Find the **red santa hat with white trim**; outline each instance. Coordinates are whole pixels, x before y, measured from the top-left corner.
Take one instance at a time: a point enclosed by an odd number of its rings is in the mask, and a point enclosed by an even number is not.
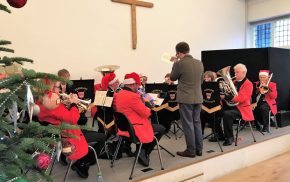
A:
[[[140,87],[141,83],[140,79],[139,74],[138,74],[134,72],[133,72],[129,74],[126,74],[123,82],[124,85],[129,84],[133,84],[135,83],[139,85]]]
[[[270,71],[268,70],[260,70],[259,72],[259,76],[269,76]]]
[[[118,79],[115,74],[116,73],[107,73],[102,79],[101,84],[102,90],[107,90],[109,86],[110,85],[114,84]]]

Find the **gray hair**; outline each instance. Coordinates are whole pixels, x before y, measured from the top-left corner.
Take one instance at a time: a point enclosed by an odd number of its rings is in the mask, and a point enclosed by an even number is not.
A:
[[[245,65],[241,63],[238,63],[238,64],[234,66],[234,70],[239,69],[246,72],[247,74],[247,69]]]

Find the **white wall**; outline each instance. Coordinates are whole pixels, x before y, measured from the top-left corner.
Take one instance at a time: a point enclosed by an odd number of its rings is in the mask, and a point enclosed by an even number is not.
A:
[[[288,14],[290,13],[290,0],[248,0],[247,4],[248,8],[248,21],[250,22],[262,20],[283,15]]]
[[[161,82],[166,73],[171,71],[171,65],[160,61],[163,52],[175,53],[174,48],[179,41],[187,41],[191,47],[191,54],[200,60],[202,50],[245,48],[245,0],[150,0],[154,5],[153,9],[137,7],[137,20],[138,42],[136,50],[132,50],[131,41],[131,28],[130,9],[128,5],[116,3],[106,0],[28,0],[26,6],[20,9],[12,9],[12,15],[0,11],[1,32],[0,39],[11,40],[14,44],[10,47],[16,50],[15,56],[29,57],[35,60],[34,65],[26,64],[26,68],[32,68],[38,71],[55,73],[62,68],[67,68],[71,73],[73,79],[84,78],[95,78],[98,82],[101,76],[93,70],[96,66],[108,64],[116,64],[122,66],[116,73],[122,79],[124,74],[133,71],[140,73],[144,73],[149,76],[149,82]]]

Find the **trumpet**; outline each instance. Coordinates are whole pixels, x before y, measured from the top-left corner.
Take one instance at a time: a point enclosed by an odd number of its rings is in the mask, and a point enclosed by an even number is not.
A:
[[[91,102],[91,98],[90,100],[86,100],[78,99],[79,103],[77,103],[78,108],[84,110],[88,110],[90,106]],[[66,105],[70,105],[71,103],[68,101],[70,97],[71,96],[65,93],[60,93],[59,95],[62,102]]]

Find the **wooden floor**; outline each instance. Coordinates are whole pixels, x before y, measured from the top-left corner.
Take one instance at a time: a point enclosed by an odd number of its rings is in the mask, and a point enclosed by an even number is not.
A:
[[[290,180],[290,152],[287,153],[283,154],[268,160],[259,163],[249,167],[242,169],[230,174],[217,179],[212,182],[289,182]]]

